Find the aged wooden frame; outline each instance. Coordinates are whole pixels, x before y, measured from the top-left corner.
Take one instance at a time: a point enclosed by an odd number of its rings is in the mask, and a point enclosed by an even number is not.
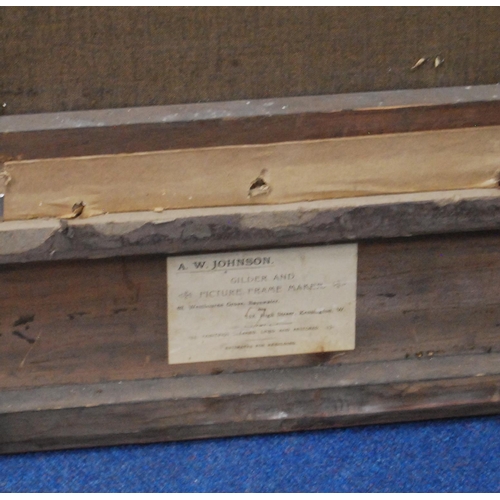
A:
[[[500,409],[500,299],[497,292],[500,275],[500,192],[494,182],[481,188],[367,196],[280,204],[185,208],[179,210],[115,213],[86,218],[11,220],[0,223],[0,452],[9,452],[273,432],[441,417],[497,413]],[[499,87],[495,86],[387,92],[134,109],[0,117],[0,156],[3,164],[33,160],[298,141],[424,131],[500,126]],[[166,329],[165,256],[217,251],[327,244],[347,241],[359,241],[358,310],[359,347],[354,351],[171,366],[165,362]]]

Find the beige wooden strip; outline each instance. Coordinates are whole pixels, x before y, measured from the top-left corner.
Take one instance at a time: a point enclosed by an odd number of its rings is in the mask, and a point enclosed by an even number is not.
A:
[[[238,146],[117,155],[8,162],[4,166],[4,180],[8,180],[5,203],[5,220],[66,216],[75,204],[85,203],[82,217],[98,214],[163,209],[285,203],[370,195],[495,187],[500,169],[500,126],[346,138],[262,145]],[[266,184],[257,181],[253,197],[248,194],[251,186],[260,176]]]

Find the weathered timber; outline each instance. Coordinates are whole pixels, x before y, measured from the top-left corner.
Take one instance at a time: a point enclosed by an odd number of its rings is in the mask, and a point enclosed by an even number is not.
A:
[[[439,365],[432,359],[374,363],[358,365],[277,370],[262,372],[164,380],[122,382],[34,389],[4,392],[0,408],[0,452],[5,453],[111,444],[139,443],[269,432],[280,432],[373,423],[495,413],[500,410],[498,354],[440,359]]]
[[[85,219],[63,220],[50,219],[4,222],[0,224],[0,263],[27,262],[153,254],[171,254],[252,249],[264,247],[330,243],[367,239],[405,237],[430,234],[490,230],[500,230],[500,193],[497,188],[365,197],[268,206],[254,206],[177,210],[160,212],[141,212],[103,215]]]
[[[140,152],[251,144],[263,144],[292,141],[315,140],[341,137],[500,125],[500,84],[478,86],[386,91],[362,93],[206,103],[24,115],[0,116],[0,161],[132,153]]]
[[[478,234],[443,235],[361,242],[358,247],[358,275],[356,323],[356,350],[348,351],[170,365],[167,358],[167,332],[166,261],[165,256],[154,256],[6,265],[0,267],[0,387],[4,389],[24,388],[58,384],[79,384],[198,375],[210,377],[215,374],[307,366],[356,364],[362,372],[363,363],[430,359],[429,367],[439,369],[441,358],[500,353],[500,297],[498,293],[500,278],[500,238],[498,231]]]
[[[487,155],[472,154],[470,165],[488,168],[480,189],[401,194],[271,205],[119,213],[71,219],[14,220],[0,224],[0,453],[273,432],[500,412],[500,298],[500,202],[497,153]],[[81,156],[110,155],[236,145],[241,146],[411,132],[437,131],[472,128],[488,134],[488,127],[500,125],[498,84],[489,86],[221,103],[0,117],[0,159],[6,191],[17,187],[7,168],[24,160],[57,159],[77,167]],[[352,351],[169,365],[167,351],[166,255],[338,243],[359,241],[356,329],[356,349]],[[433,168],[439,176],[449,165],[447,152]]]

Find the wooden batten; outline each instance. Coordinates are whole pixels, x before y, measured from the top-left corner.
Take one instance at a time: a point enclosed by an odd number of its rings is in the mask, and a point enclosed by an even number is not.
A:
[[[388,91],[220,102],[36,114],[0,116],[0,161],[88,156],[251,144],[267,144],[291,141],[317,140],[333,138],[500,125],[500,84],[474,86]]]
[[[54,218],[3,222],[0,226],[0,264],[161,254],[167,255],[189,253],[254,249],[268,247],[350,242],[358,240],[385,239],[446,233],[500,230],[500,191],[496,189],[465,190],[358,197],[288,204],[170,210],[160,212],[132,212],[66,220]]]
[[[500,126],[487,127],[394,134],[258,145],[246,145],[115,155],[5,162],[3,170],[6,179],[5,220],[51,217],[70,217],[74,206],[84,204],[82,217],[108,213],[219,206],[266,205],[370,195],[497,187],[500,168]]]

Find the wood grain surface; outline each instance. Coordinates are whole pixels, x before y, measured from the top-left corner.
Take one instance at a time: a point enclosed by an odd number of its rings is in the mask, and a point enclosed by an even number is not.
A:
[[[500,301],[497,284],[500,278],[499,236],[493,233],[407,239],[361,243],[359,247],[356,350],[344,353],[329,353],[169,366],[167,356],[165,258],[161,256],[3,266],[1,270],[0,307],[0,386],[4,388],[32,387],[50,384],[87,383],[279,368],[427,358],[439,359],[444,356],[497,352],[500,348]]]
[[[192,379],[153,380],[149,382],[127,382],[55,387],[50,390],[31,389],[4,394],[0,412],[0,453],[8,453],[66,448],[154,442],[275,432],[284,432],[424,419],[493,414],[500,410],[499,393],[498,356],[488,354],[474,357],[452,357],[439,364],[426,361],[395,363],[371,363],[346,367],[320,367],[256,372],[245,374],[222,375]],[[372,379],[360,381],[359,372],[363,372]]]
[[[5,265],[0,268],[0,449],[2,453],[277,432],[432,418],[498,413],[500,409],[499,389],[500,323],[498,284],[500,277],[500,235],[496,232],[371,241],[359,243],[356,338],[354,351],[176,365],[168,365],[165,276],[165,256],[159,256]]]
[[[69,220],[43,219],[4,222],[0,224],[0,263],[18,263],[142,255],[211,252],[345,242],[378,238],[408,237],[418,235],[480,231],[498,231],[500,227],[500,196],[498,188],[361,197],[291,204],[212,208],[114,214]]]
[[[318,140],[341,137],[500,125],[500,84],[475,86],[387,91],[285,98],[273,97],[268,99],[83,111],[0,116],[0,161],[86,156],[249,144],[265,144],[290,141]]]

